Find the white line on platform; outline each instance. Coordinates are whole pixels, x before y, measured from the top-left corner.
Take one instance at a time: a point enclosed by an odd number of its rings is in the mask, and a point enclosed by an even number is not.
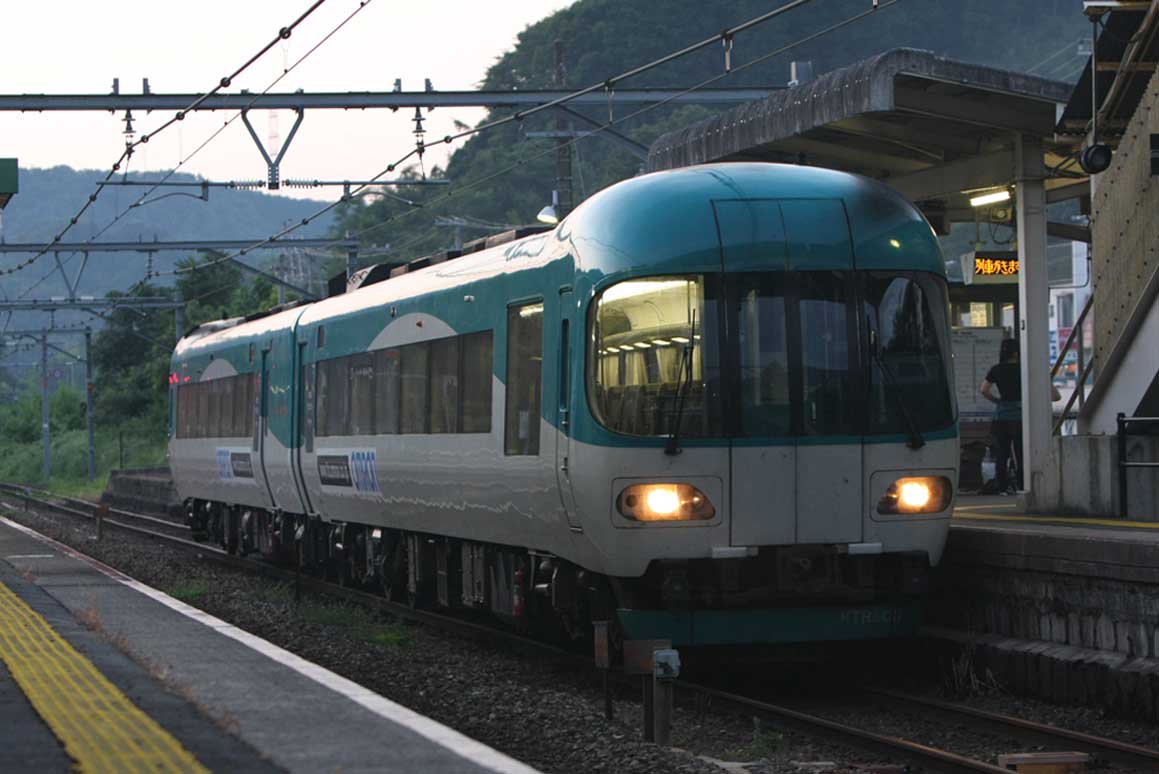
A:
[[[475,764],[500,774],[540,774],[537,770],[459,732],[377,694],[354,682],[198,609],[188,605],[64,544],[0,515],[0,523],[40,541],[79,561],[85,562],[104,574],[145,595],[179,613],[197,621],[340,694],[378,715],[436,743]]]
[[[20,554],[16,555],[10,555],[3,557],[6,559],[31,559],[54,558],[58,555],[55,554]]]

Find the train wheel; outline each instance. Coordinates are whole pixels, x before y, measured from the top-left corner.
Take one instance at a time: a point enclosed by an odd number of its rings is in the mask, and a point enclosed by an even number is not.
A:
[[[408,568],[405,542],[398,533],[388,532],[385,538],[384,556],[382,565],[381,582],[384,595],[390,601],[401,602],[407,599],[407,582]]]
[[[224,547],[229,555],[237,555],[240,543],[240,520],[237,512],[235,508],[229,507],[227,510],[224,533],[225,537],[225,543]]]

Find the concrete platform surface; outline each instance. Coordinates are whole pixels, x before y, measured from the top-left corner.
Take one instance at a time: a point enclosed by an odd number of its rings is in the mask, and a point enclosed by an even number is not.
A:
[[[0,582],[10,589],[137,706],[179,741],[206,768],[217,771],[362,772],[401,772],[534,774],[534,769],[308,661],[163,594],[6,519],[0,518]],[[4,668],[0,673],[0,771],[68,771],[72,762]]]

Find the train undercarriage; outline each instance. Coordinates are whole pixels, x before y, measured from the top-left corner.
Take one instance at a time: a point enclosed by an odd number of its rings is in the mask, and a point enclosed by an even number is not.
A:
[[[856,556],[843,552],[841,546],[803,545],[766,548],[756,557],[729,559],[655,560],[640,578],[616,578],[593,573],[556,556],[531,549],[321,519],[193,499],[186,504],[186,521],[196,540],[214,542],[233,554],[259,556],[345,585],[378,591],[391,600],[416,607],[479,612],[491,615],[518,629],[577,640],[590,636],[593,621],[610,621],[614,646],[623,638],[683,640],[684,644],[740,644],[784,638],[851,639],[907,635],[917,623],[917,602],[928,588],[928,556],[922,551]]]

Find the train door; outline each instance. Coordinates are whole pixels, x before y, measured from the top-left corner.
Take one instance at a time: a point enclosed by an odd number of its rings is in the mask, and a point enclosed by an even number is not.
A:
[[[260,367],[258,389],[258,414],[255,426],[256,435],[254,448],[259,458],[262,481],[261,485],[271,507],[276,503],[269,485],[269,480],[266,469],[267,440],[269,432],[270,374],[270,345],[266,344],[260,352]]]
[[[797,543],[850,543],[862,541],[862,496],[863,456],[862,437],[863,391],[851,239],[844,207],[840,200],[785,200],[780,203],[785,232],[790,280],[789,301],[790,333],[795,340],[790,347],[798,420],[796,445]]]
[[[306,362],[307,342],[301,340],[298,344],[294,373],[296,382],[293,393],[296,407],[291,457],[291,466],[295,483],[305,512],[309,513],[313,510],[306,483],[303,476],[303,453],[309,437],[311,449],[313,432],[312,421],[313,395],[312,382],[308,377],[310,366]]]
[[[569,524],[574,529],[580,529],[571,479],[570,465],[572,424],[572,406],[573,376],[571,366],[571,335],[573,328],[574,294],[569,286],[560,289],[558,301],[558,361],[556,365],[556,395],[554,399],[556,406],[556,472],[561,504]]]
[[[721,324],[729,344],[721,356],[725,372],[739,375],[740,400],[726,402],[727,422],[736,428],[730,449],[731,509],[730,543],[736,547],[784,544],[796,542],[797,458],[790,420],[791,412],[787,348],[788,334],[786,318],[786,246],[779,203],[771,200],[732,200],[713,203],[720,237],[726,301]]]

